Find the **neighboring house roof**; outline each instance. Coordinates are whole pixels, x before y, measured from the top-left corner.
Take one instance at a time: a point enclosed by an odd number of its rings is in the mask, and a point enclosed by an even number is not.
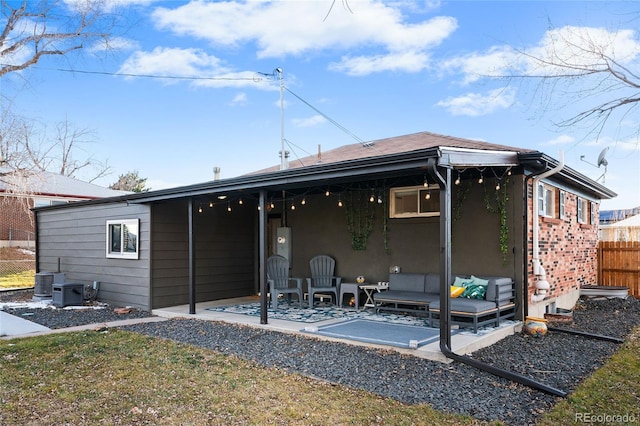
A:
[[[600,212],[599,217],[600,223],[604,225],[623,220],[631,216],[640,215],[640,206],[634,208],[628,209],[608,210]]]
[[[640,214],[636,214],[625,219],[613,223],[599,226],[601,229],[622,228],[640,228]]]
[[[110,189],[62,175],[49,172],[36,172],[22,175],[13,173],[13,170],[5,167],[0,167],[0,193],[7,192],[23,195],[27,194],[32,195],[85,199],[93,199],[126,195],[131,192]]]

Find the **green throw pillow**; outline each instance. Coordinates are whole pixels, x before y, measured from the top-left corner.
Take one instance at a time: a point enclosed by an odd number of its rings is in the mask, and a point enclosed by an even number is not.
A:
[[[464,278],[457,276],[456,275],[454,283],[451,285],[458,287],[464,287],[468,284],[472,282],[471,278]]]
[[[474,284],[487,286],[489,282],[489,280],[479,278],[472,275],[471,276],[471,280],[473,283]]]
[[[460,297],[472,299],[484,299],[486,293],[487,285],[481,285],[472,283],[468,283],[465,287],[464,291]]]

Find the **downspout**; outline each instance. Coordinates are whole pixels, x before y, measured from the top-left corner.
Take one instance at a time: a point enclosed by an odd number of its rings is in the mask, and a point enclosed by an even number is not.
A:
[[[546,279],[546,275],[545,270],[540,261],[539,248],[539,214],[538,210],[539,182],[543,179],[560,172],[564,166],[564,153],[560,150],[559,160],[559,164],[555,167],[534,177],[533,182],[533,196],[532,205],[533,221],[532,228],[533,235],[532,239],[533,249],[533,272],[537,279],[535,285],[536,289],[536,293],[531,296],[531,301],[535,303],[542,301],[546,296],[547,291],[550,287],[549,283]],[[528,289],[527,296],[528,298]]]
[[[446,174],[445,178],[438,171],[435,158],[428,158],[427,168],[432,178],[436,180],[440,188],[440,321],[440,350],[446,357],[492,374],[556,396],[566,397],[567,393],[561,390],[552,387],[516,373],[493,366],[467,356],[457,354],[451,350],[450,303],[449,290],[451,274],[451,188],[451,167],[445,167]]]

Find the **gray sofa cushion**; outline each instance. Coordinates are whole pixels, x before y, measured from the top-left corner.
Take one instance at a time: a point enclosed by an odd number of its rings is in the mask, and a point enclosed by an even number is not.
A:
[[[389,274],[389,290],[398,291],[425,292],[425,274],[413,273],[401,273],[399,274]]]
[[[429,304],[438,299],[439,298],[438,294],[412,291],[393,291],[385,291],[378,293],[373,293],[374,301],[380,301],[398,303],[406,302],[409,304],[414,303],[422,303]]]
[[[496,307],[495,302],[488,301],[484,300],[473,299],[459,298],[450,299],[450,310],[455,311],[473,313],[477,313],[493,309]],[[440,310],[440,303],[439,299],[429,304],[429,310]]]
[[[430,274],[426,274],[425,281],[425,292],[439,294],[440,290],[440,278],[439,274],[429,273]]]

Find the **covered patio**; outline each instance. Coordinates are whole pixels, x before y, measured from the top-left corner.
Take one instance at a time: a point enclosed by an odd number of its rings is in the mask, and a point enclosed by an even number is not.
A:
[[[335,337],[319,334],[314,330],[324,326],[344,323],[356,317],[367,317],[377,315],[382,324],[388,314],[375,314],[372,309],[361,308],[357,311],[353,308],[330,308],[325,305],[314,308],[316,312],[324,309],[339,310],[332,318],[311,322],[270,318],[267,324],[262,324],[259,315],[238,312],[234,307],[243,306],[259,303],[259,297],[241,297],[230,299],[196,303],[196,314],[189,314],[190,304],[154,309],[152,313],[161,317],[197,319],[205,321],[216,321],[287,333],[302,335],[309,338],[315,338],[396,351],[421,358],[448,363],[453,360],[444,356],[439,346],[439,338],[433,339],[428,343],[415,348],[401,347],[392,343],[375,343],[347,337]],[[470,353],[482,348],[491,345],[505,337],[520,331],[523,323],[515,321],[506,321],[498,327],[487,327],[481,330],[476,334],[471,330],[454,330],[451,343],[454,352],[464,354]]]

